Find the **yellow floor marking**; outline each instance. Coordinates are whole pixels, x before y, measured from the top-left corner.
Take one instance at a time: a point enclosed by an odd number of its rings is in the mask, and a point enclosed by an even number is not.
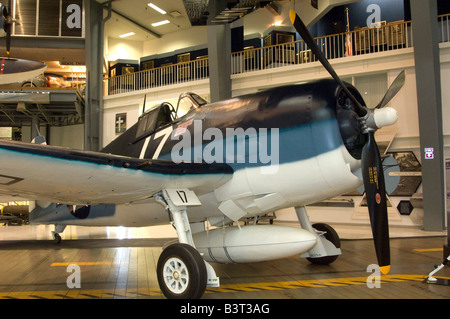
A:
[[[163,297],[160,288],[135,288],[95,289],[72,289],[48,291],[32,291],[0,292],[0,299],[40,299],[77,298],[81,299],[106,298],[136,298]],[[342,278],[322,279],[291,281],[275,282],[253,283],[229,284],[216,288],[208,287],[205,293],[243,292],[292,289],[309,288],[319,288],[337,286],[367,285],[367,277],[351,277],[349,278]],[[427,275],[405,275],[399,274],[397,275],[385,275],[381,276],[381,283],[386,282],[425,281]],[[437,278],[450,280],[450,277],[445,277],[435,276]]]
[[[419,252],[434,252],[443,251],[443,248],[430,248],[428,249],[414,249],[414,251]]]
[[[79,266],[88,266],[107,265],[114,265],[122,264],[124,263],[120,262],[102,261],[100,262],[70,262],[58,263],[56,262],[51,264],[50,266],[54,267],[61,266],[68,266],[72,264],[75,264]]]
[[[325,279],[305,280],[297,281],[275,282],[257,283],[239,284],[221,285],[221,287],[215,288],[208,288],[208,292],[221,292],[240,291],[263,290],[279,290],[286,289],[311,288],[316,288],[334,286],[359,285],[367,285],[367,277],[353,277],[351,278],[341,278]],[[426,276],[420,275],[383,275],[381,278],[381,282],[386,281],[390,282],[399,281],[423,281]]]

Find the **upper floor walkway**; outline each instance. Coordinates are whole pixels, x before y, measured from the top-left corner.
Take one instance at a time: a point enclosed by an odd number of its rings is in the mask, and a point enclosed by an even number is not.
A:
[[[397,50],[412,49],[414,45],[413,40],[411,21],[400,21],[385,24],[371,28],[361,28],[350,32],[314,38],[328,60],[332,60],[358,56],[362,58],[378,53],[401,53]],[[176,85],[208,79],[209,75],[209,63],[208,56],[194,60],[150,69],[123,75],[105,78],[104,91],[105,96],[109,96]],[[231,74],[233,80],[245,76],[253,76],[270,72],[286,70],[316,62],[316,59],[303,40],[258,48],[251,48],[231,54]],[[438,16],[440,42],[450,42],[450,14]]]

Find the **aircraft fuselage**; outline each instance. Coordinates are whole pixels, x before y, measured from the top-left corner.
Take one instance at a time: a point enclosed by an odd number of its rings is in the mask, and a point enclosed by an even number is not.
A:
[[[137,123],[105,148],[102,152],[146,159],[163,159],[179,162],[219,162],[228,164],[235,170],[230,180],[218,187],[197,195],[202,203],[199,207],[189,207],[189,218],[191,222],[203,221],[208,218],[221,220],[224,216],[232,220],[264,214],[287,207],[308,205],[355,189],[363,183],[358,174],[360,163],[358,158],[359,146],[357,141],[360,136],[359,131],[353,127],[355,116],[351,106],[334,80],[322,80],[303,84],[280,87],[215,103],[208,104],[192,110],[182,117],[149,131],[145,131],[144,120],[149,120],[147,126],[151,127],[150,118],[145,119],[145,113]],[[64,214],[59,214],[62,223],[71,224],[121,225],[125,226],[167,224],[167,211],[153,200],[124,205],[98,205],[90,207],[89,218],[80,218],[74,209],[70,209]],[[35,222],[42,223],[43,219],[35,215]],[[56,222],[47,215],[51,225]]]

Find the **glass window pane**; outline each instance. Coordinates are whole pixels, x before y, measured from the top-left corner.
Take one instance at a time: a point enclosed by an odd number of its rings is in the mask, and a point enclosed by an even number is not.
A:
[[[62,15],[61,36],[71,36],[82,37],[82,0],[62,0]]]
[[[60,12],[59,1],[51,0],[39,0],[39,25],[38,34],[48,36],[59,36],[59,18]]]
[[[15,29],[15,35],[36,35],[36,0],[16,0],[15,7],[15,15],[16,23],[14,23]]]

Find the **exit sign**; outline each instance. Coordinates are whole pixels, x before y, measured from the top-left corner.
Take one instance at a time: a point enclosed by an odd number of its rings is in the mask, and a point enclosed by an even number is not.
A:
[[[425,148],[425,159],[434,159],[434,148]]]

